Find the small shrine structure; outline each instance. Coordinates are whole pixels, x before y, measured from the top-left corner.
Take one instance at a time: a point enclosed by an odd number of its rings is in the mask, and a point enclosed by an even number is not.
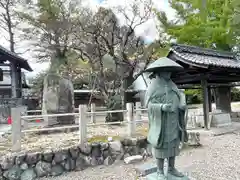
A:
[[[214,90],[216,99],[216,109],[220,109],[221,111],[231,113],[231,88],[232,84],[236,82],[240,82],[240,62],[237,58],[235,54],[230,52],[217,51],[212,49],[201,48],[199,47],[180,44],[172,44],[170,51],[167,56],[169,58],[175,61],[184,67],[184,71],[174,74],[172,78],[175,83],[179,86],[183,88],[193,88],[200,85],[202,90],[203,96],[203,101],[204,123],[206,129],[209,119],[209,114],[212,110],[211,103],[210,99],[212,90]]]
[[[22,69],[23,69],[27,71],[33,71],[32,69],[26,60],[15,53],[12,52],[8,50],[1,46],[0,47],[0,91],[2,96],[0,98],[0,123],[5,123],[6,119],[10,114],[10,108],[22,104],[22,89],[26,84],[24,83],[24,79],[22,79],[22,74],[23,76]]]

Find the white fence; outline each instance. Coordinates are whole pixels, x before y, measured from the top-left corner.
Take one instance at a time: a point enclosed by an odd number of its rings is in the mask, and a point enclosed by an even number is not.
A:
[[[11,112],[12,122],[12,151],[16,152],[21,151],[21,142],[22,134],[32,132],[39,132],[48,131],[61,130],[73,128],[79,128],[79,143],[81,144],[87,141],[87,126],[93,126],[108,125],[121,124],[126,123],[128,126],[128,133],[127,131],[128,136],[134,136],[136,129],[136,123],[141,122],[148,121],[142,119],[141,116],[142,111],[144,111],[147,109],[141,109],[141,105],[140,102],[137,102],[135,108],[133,103],[126,103],[126,110],[103,111],[95,111],[95,105],[91,105],[91,112],[88,111],[87,105],[79,105],[78,112],[76,113],[54,114],[31,115],[27,115],[25,107],[18,107],[12,108]],[[73,116],[78,117],[78,124],[74,125],[65,126],[49,128],[32,129],[28,129],[28,125],[29,121],[31,121],[35,119],[39,119],[45,117],[59,117],[61,116]],[[126,114],[126,119],[120,122],[102,123],[96,123],[96,115],[101,114],[114,113],[121,112]],[[91,121],[89,124],[87,115],[91,117]],[[135,112],[135,118],[133,117]],[[33,110],[29,112],[34,112]]]
[[[27,115],[27,112],[42,112],[40,111],[26,111],[26,107],[20,107],[12,108],[11,112],[12,122],[12,151],[17,152],[21,150],[21,135],[25,133],[50,131],[70,129],[74,128],[78,128],[78,135],[79,143],[83,143],[87,141],[87,127],[92,126],[110,125],[119,124],[127,124],[127,135],[130,137],[135,135],[136,131],[136,124],[143,122],[148,122],[148,118],[144,118],[143,114],[144,110],[146,112],[147,109],[141,109],[141,102],[135,102],[135,108],[133,103],[126,103],[126,109],[122,110],[106,111],[96,111],[95,112],[96,108],[95,104],[91,104],[90,112],[86,105],[80,105],[77,112],[73,113],[57,114],[51,114],[31,115]],[[58,127],[44,128],[39,128],[29,129],[29,122],[38,119],[42,119],[45,117],[59,117],[61,116],[74,116],[78,118],[76,124],[72,125]],[[121,112],[125,114],[124,121],[120,122],[114,122],[108,123],[102,122],[98,123],[96,120],[98,115],[105,115],[108,113],[115,113],[117,112]],[[194,115],[189,115],[187,119],[191,121],[188,121],[193,124],[191,129],[196,127],[196,117],[195,113]],[[90,115],[90,123],[88,119]]]

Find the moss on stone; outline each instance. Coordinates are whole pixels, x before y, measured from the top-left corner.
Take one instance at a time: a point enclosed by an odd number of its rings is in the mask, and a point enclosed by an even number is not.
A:
[[[108,142],[109,137],[113,138],[112,139],[112,141],[119,140],[121,140],[123,138],[119,136],[106,136],[108,135],[104,136],[100,135],[102,136],[95,136],[88,139],[89,144],[90,143],[97,142]]]
[[[138,135],[147,137],[148,131],[148,127],[141,127],[137,129],[137,133]]]

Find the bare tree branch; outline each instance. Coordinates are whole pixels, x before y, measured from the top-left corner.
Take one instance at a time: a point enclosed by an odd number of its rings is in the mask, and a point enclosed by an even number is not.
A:
[[[129,15],[124,8],[118,8],[117,14],[118,12],[127,20],[127,24],[123,26],[120,25],[116,16],[111,9],[100,8],[96,14],[92,14],[92,12],[86,12],[80,18],[80,16],[76,19],[72,35],[72,42],[69,48],[74,50],[79,53],[80,58],[88,61],[90,65],[97,75],[97,79],[95,82],[95,87],[102,92],[105,99],[118,91],[122,91],[127,87],[121,88],[121,83],[127,79],[133,79],[134,81],[133,73],[139,62],[143,62],[147,65],[152,58],[150,50],[146,51],[147,48],[144,43],[142,38],[135,35],[135,29],[148,21],[151,15],[151,1],[150,4],[146,4],[146,8],[143,10],[147,12],[142,13],[142,11],[136,3],[129,6],[132,12],[133,16],[129,16]],[[112,74],[116,73],[113,79],[109,80],[107,74],[113,70]],[[106,61],[106,56],[110,57]]]

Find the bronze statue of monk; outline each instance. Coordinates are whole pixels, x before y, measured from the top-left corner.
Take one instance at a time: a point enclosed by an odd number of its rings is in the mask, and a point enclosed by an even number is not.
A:
[[[165,179],[163,167],[164,163],[164,159],[168,159],[168,176],[180,178],[185,176],[175,168],[175,157],[179,155],[180,151],[179,146],[181,141],[187,141],[187,137],[185,121],[184,119],[185,115],[186,104],[185,97],[183,91],[179,90],[175,84],[171,79],[171,72],[153,72],[150,77],[151,79],[151,83],[147,90],[145,97],[145,104],[148,109],[149,126],[149,130],[147,139],[153,148],[154,154],[157,160],[158,174],[158,179]]]

